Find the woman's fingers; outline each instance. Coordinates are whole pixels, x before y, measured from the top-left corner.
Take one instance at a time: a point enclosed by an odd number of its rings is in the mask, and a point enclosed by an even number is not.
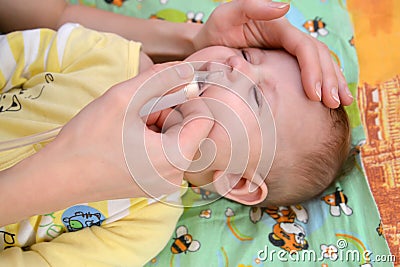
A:
[[[116,94],[122,94],[126,98],[131,96],[131,102],[135,102],[135,105],[132,105],[132,110],[139,111],[144,104],[148,102],[151,98],[163,95],[170,90],[176,87],[189,82],[192,80],[194,73],[194,69],[192,65],[188,63],[176,62],[167,62],[169,63],[158,64],[154,65],[150,68],[134,78],[133,78],[114,86],[111,90],[119,92]]]
[[[353,102],[353,98],[348,88],[347,83],[343,74],[340,68],[336,62],[332,59],[331,53],[327,46],[320,42],[318,44],[323,76],[322,96],[322,100],[324,104],[328,107],[332,108],[336,108],[340,105],[349,105]]]
[[[327,46],[320,42],[316,42],[317,47],[319,55],[320,62],[322,74],[322,100],[325,105],[330,108],[336,108],[340,105],[340,101],[338,93],[338,78],[337,73],[335,69],[334,63],[331,57],[330,52]]]
[[[341,104],[345,106],[351,105],[354,99],[354,98],[348,87],[348,85],[346,81],[342,71],[336,63],[335,65],[335,69],[338,79],[338,92]]]
[[[320,55],[318,47],[314,40],[309,36],[293,27],[289,27],[286,31],[282,31],[282,35],[280,39],[283,48],[287,50],[291,54],[297,58],[301,72],[302,81],[305,92],[309,99],[316,101],[321,101],[322,97],[323,72],[322,68]],[[284,20],[280,23],[284,24]]]
[[[169,148],[165,150],[167,152],[169,160],[176,166],[186,171],[190,165],[203,140],[207,138],[214,124],[213,116],[208,107],[201,98],[197,98],[181,105],[178,109],[182,116],[182,120],[174,125],[170,124],[169,129],[163,129],[164,134],[163,141],[164,148]],[[165,123],[169,125],[167,117]],[[179,144],[177,146],[171,144]]]
[[[352,103],[353,99],[349,90],[344,76],[339,67],[333,59],[329,48],[323,43],[312,37],[307,35],[296,29],[293,29],[284,33],[281,39],[282,45],[286,50],[297,58],[301,71],[302,82],[305,92],[309,99],[316,101],[322,101],[328,108],[337,108],[340,104],[345,105],[349,105]]]
[[[284,3],[276,2],[260,0],[237,0],[225,4],[216,9],[217,16],[220,22],[227,26],[236,26],[248,22],[250,19],[257,20],[267,21],[282,17],[288,12],[289,8],[289,3]]]

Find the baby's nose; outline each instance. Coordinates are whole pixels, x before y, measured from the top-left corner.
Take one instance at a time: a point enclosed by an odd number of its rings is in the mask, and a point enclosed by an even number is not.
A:
[[[230,66],[232,69],[236,69],[241,71],[245,69],[246,65],[248,65],[248,62],[241,56],[236,55],[229,57],[226,61],[226,65]]]

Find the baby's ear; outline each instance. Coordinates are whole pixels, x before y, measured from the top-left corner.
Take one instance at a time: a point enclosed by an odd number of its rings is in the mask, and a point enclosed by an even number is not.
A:
[[[222,195],[222,196],[240,203],[247,205],[255,205],[260,203],[265,200],[268,194],[268,189],[263,178],[259,174],[255,174],[254,178],[245,178],[238,174],[227,173],[220,171],[216,171],[213,177],[213,181],[214,187],[218,194]]]

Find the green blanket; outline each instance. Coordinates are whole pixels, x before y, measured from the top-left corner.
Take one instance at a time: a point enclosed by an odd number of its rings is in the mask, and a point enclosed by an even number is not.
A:
[[[290,207],[251,208],[223,199],[211,200],[218,197],[208,192],[192,188],[184,197],[184,202],[188,205],[176,228],[176,232],[163,251],[150,262],[146,266],[238,266],[242,267],[261,266],[393,266],[388,247],[382,233],[379,214],[362,167],[359,151],[359,147],[365,140],[357,105],[356,103],[346,109],[351,119],[353,149],[344,172],[335,184],[319,197],[311,201]],[[288,18],[295,26],[327,44],[346,77],[350,88],[355,96],[358,82],[358,65],[355,47],[353,45],[353,29],[346,5],[345,0],[292,0]],[[224,1],[212,0],[135,0],[117,1],[74,0],[70,2],[89,5],[123,14],[144,18],[155,18],[181,22],[204,22],[213,9]],[[316,26],[311,31],[308,25]]]

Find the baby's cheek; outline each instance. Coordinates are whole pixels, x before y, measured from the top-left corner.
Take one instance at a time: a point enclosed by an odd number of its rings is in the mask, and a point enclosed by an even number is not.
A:
[[[232,151],[232,141],[230,137],[230,134],[226,131],[228,130],[219,123],[217,121],[209,135],[209,139],[213,142],[214,142],[216,150],[215,160],[214,162],[216,167],[220,168],[218,169],[223,169],[227,167],[229,163],[231,157]]]
[[[249,135],[250,159],[250,163],[255,162],[253,163],[258,163],[265,146],[264,146],[262,138],[262,133],[260,127],[255,127],[250,131]]]

